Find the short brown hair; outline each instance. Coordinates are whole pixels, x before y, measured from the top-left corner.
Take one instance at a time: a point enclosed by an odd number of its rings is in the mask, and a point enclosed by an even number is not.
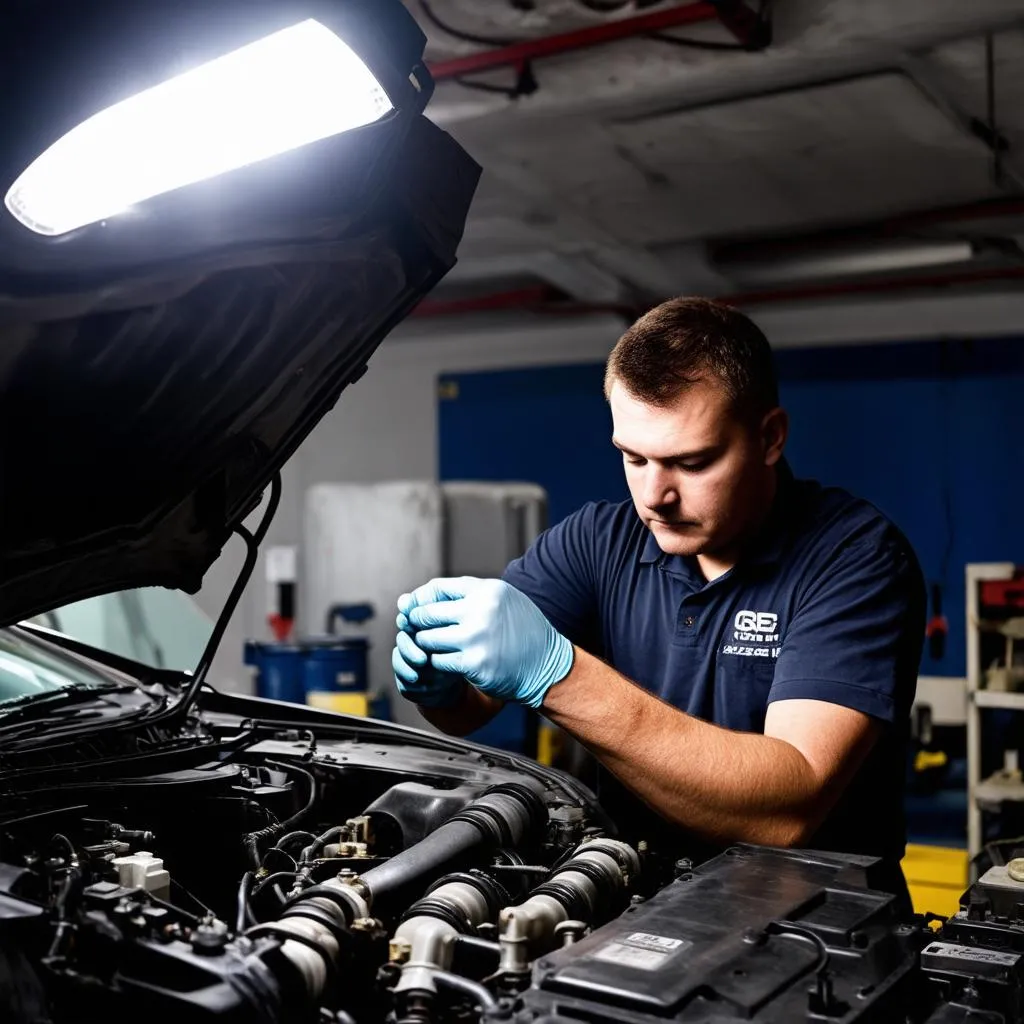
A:
[[[619,340],[607,360],[604,388],[607,399],[616,380],[636,399],[659,407],[671,404],[687,389],[701,380],[712,379],[722,384],[741,416],[758,419],[778,404],[778,387],[771,348],[764,334],[749,317],[724,303],[702,298],[682,297],[663,302],[636,321]]]

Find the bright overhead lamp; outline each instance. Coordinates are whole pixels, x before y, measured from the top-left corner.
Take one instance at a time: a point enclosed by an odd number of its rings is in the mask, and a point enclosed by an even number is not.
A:
[[[380,120],[394,108],[390,97],[365,63],[340,37],[311,18],[267,36],[137,94],[86,119],[54,143],[19,175],[5,197],[6,208],[25,226],[40,235],[57,236],[119,214],[148,199]]]

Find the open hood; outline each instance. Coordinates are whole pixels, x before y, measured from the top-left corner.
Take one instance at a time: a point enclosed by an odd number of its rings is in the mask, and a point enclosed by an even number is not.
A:
[[[452,266],[480,169],[455,143],[419,113],[404,118],[399,112],[386,124],[320,142],[146,205],[141,214],[54,239],[37,240],[0,210],[0,625],[101,592],[155,585],[195,592],[234,528],[253,509],[276,472],[354,379],[382,340]],[[0,154],[0,183],[11,180],[25,154]]]

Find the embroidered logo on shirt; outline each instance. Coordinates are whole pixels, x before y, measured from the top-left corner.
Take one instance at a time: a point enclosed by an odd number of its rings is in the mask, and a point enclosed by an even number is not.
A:
[[[777,613],[743,610],[737,613],[734,622],[733,643],[724,644],[721,653],[750,657],[778,658],[780,639]]]

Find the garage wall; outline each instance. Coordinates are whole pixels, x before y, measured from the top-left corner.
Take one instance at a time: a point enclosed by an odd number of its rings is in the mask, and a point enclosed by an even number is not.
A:
[[[343,395],[338,407],[323,420],[285,469],[282,505],[268,536],[267,544],[299,544],[303,496],[307,487],[317,482],[436,478],[438,473],[437,383],[438,375],[478,370],[594,363],[602,360],[622,329],[621,322],[611,317],[590,317],[569,322],[531,321],[497,324],[477,320],[454,323],[425,321],[398,329],[374,356],[366,376]],[[988,296],[850,303],[792,309],[769,308],[753,314],[774,344],[780,348],[876,343],[925,338],[1013,335],[1024,332],[1024,294],[998,294]],[[262,562],[227,632],[210,678],[215,684],[239,690],[250,690],[249,674],[241,662],[245,636],[265,637],[266,594]],[[241,562],[241,545],[235,540],[207,576],[198,602],[211,614],[218,612]]]

